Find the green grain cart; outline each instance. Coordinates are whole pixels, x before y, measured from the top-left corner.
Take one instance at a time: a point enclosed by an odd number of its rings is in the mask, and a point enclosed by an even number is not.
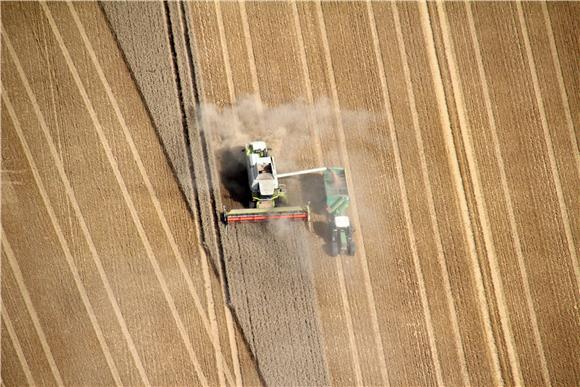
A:
[[[350,202],[346,179],[345,168],[333,167],[335,168],[328,168],[323,172],[323,176],[326,195],[326,199],[327,211],[329,216],[330,242],[330,255],[335,256],[342,254],[346,254],[352,257],[355,253],[355,244],[352,237],[352,229],[347,212]]]

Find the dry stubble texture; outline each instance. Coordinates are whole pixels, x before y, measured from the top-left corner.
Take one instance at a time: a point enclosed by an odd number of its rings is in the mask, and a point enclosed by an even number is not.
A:
[[[164,147],[164,149],[190,205],[194,194],[192,186],[192,177],[190,173],[183,127],[182,118],[183,113],[180,107],[178,84],[176,78],[177,71],[172,50],[173,32],[168,24],[169,16],[163,3],[159,1],[126,3],[110,1],[100,3],[134,78],[147,106]]]
[[[212,385],[218,381],[214,351],[192,305],[183,276],[190,275],[208,313],[195,237],[198,227],[217,270],[223,262],[235,315],[243,333],[233,335],[239,352],[230,351],[218,271],[211,278],[219,335],[228,368],[239,358],[244,384],[366,384],[421,385],[434,383],[488,385],[521,381],[527,384],[578,385],[579,377],[578,312],[578,127],[578,5],[571,3],[523,4],[463,4],[321,3],[193,3],[186,6],[196,77],[187,66],[176,5],[103,3],[109,25],[97,7],[75,5],[128,122],[185,261],[187,273],[180,272],[121,130],[66,6],[49,5],[95,108],[153,251],[146,250],[84,102],[43,13],[38,6],[3,2],[1,18],[30,83],[80,207],[147,376],[153,384],[192,384],[200,381],[168,303],[149,258],[157,257],[187,334],[194,343],[203,374]],[[2,223],[6,232],[2,260],[2,376],[5,384],[54,383],[60,376],[67,384],[113,383],[117,372],[124,384],[140,384],[142,380],[79,221],[10,53],[3,43],[2,81],[23,129],[53,214],[26,157],[16,124],[2,102]],[[223,227],[214,222],[222,204],[240,206],[224,178],[224,158],[257,135],[271,141],[282,170],[349,163],[360,224],[356,232],[367,253],[334,261],[325,255],[322,222],[309,234],[300,224]],[[190,182],[185,133],[190,133],[194,176],[201,227],[193,223],[175,184],[175,174],[186,195]],[[297,202],[316,198],[316,181],[295,183],[312,189],[292,197]],[[83,287],[97,318],[92,322],[80,294]],[[194,78],[199,94],[197,101],[189,94]],[[364,112],[349,123],[345,111]],[[163,148],[156,139],[148,115],[159,132]],[[171,31],[177,56],[173,62]],[[65,260],[65,243],[73,260]]]

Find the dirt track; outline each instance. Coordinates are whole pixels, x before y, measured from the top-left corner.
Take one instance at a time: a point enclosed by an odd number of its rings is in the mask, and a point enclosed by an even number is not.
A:
[[[7,386],[27,383],[182,384],[491,385],[509,384],[572,385],[580,383],[579,300],[578,262],[580,161],[578,147],[580,75],[576,69],[580,7],[574,3],[493,4],[339,3],[177,3],[123,6],[119,4],[23,4],[2,2],[2,65],[2,380]],[[256,125],[282,122],[267,115],[280,106],[290,106],[280,145],[299,144],[302,152],[276,154],[285,169],[337,164],[347,167],[353,196],[352,215],[358,249],[356,257],[328,258],[323,248],[321,223],[311,233],[299,225],[276,228],[254,227],[224,228],[217,219],[222,205],[237,206],[220,177],[220,145],[208,124],[207,106],[226,109],[250,94],[256,101]],[[314,178],[302,182],[303,189],[321,183]],[[315,189],[296,200],[317,198]]]

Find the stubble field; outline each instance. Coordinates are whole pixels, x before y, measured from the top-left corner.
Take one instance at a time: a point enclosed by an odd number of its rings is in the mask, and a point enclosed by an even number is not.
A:
[[[576,3],[256,2],[38,3],[2,2],[2,285],[1,372],[3,384],[306,385],[577,385],[580,381],[578,240],[580,235],[578,126],[580,77],[576,70],[580,8]],[[312,231],[300,223],[226,226],[219,221],[223,207],[241,207],[236,153],[244,143],[261,136],[272,144],[281,172],[323,165],[347,168],[357,254],[353,257],[330,258],[325,249],[321,181],[315,176],[288,182],[295,203],[311,201],[315,213]]]

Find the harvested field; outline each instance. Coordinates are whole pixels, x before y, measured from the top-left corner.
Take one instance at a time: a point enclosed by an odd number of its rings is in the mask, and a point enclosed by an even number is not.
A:
[[[104,385],[578,385],[580,381],[580,271],[578,263],[580,233],[578,129],[580,125],[580,76],[577,68],[580,22],[578,3],[214,2],[48,3],[8,2],[1,2],[2,157],[1,378],[5,386],[29,384]],[[246,206],[245,171],[237,153],[247,140],[264,139],[272,146],[281,172],[326,165],[346,167],[357,252],[352,258],[328,256],[322,182],[318,175],[287,181],[292,204],[312,202],[313,230],[298,223],[224,226],[220,220],[221,209]]]

